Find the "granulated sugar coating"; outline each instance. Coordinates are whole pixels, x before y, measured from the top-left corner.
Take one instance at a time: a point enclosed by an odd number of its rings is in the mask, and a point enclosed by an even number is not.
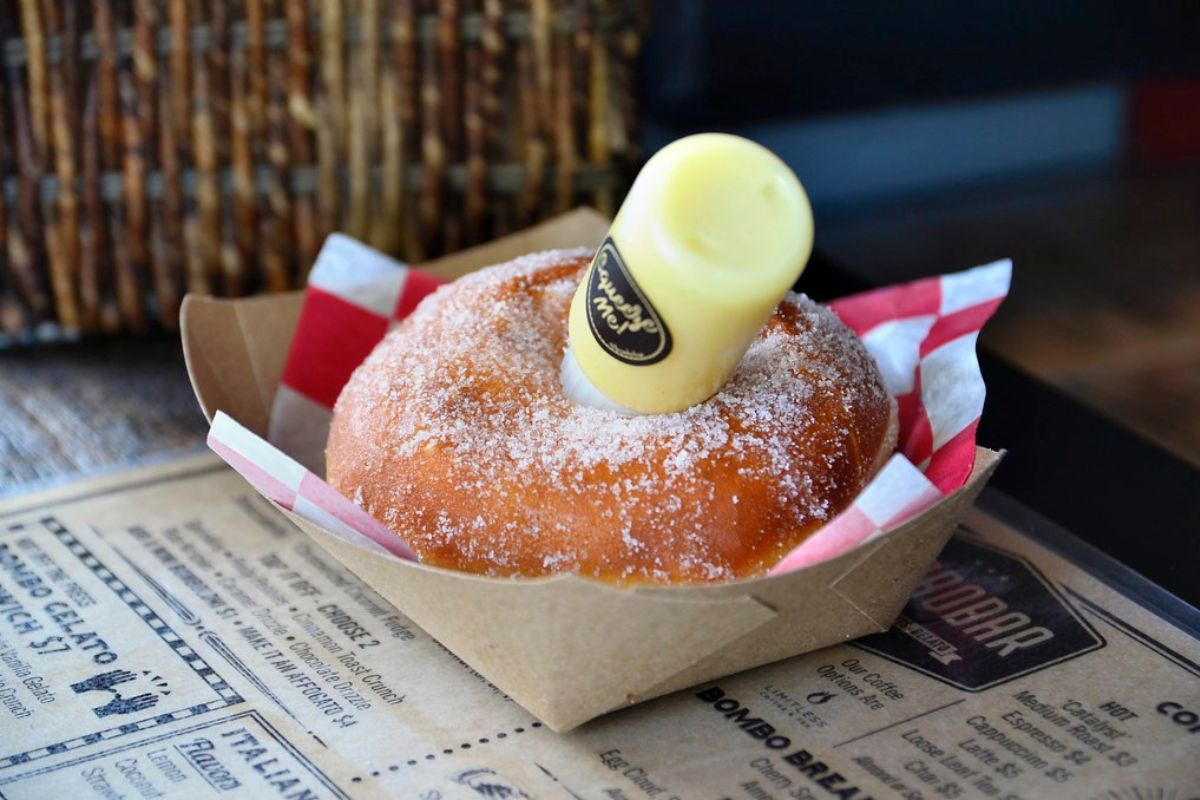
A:
[[[575,404],[564,395],[559,382],[570,302],[591,256],[586,250],[542,252],[478,272],[438,290],[381,343],[353,375],[337,402],[326,455],[329,483],[400,534],[425,563],[499,576],[536,576],[570,571],[622,583],[711,582],[762,574],[794,546],[849,504],[895,448],[894,406],[871,358],[857,338],[829,312],[801,295],[788,295],[718,395],[681,413],[630,417]]]

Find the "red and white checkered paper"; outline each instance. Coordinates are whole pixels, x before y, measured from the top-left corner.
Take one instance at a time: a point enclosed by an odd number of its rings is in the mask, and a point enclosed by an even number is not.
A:
[[[1012,264],[1006,260],[961,272],[885,288],[837,300],[831,309],[859,335],[876,360],[899,409],[899,448],[851,506],[792,551],[770,573],[779,574],[824,561],[886,533],[965,483],[974,465],[975,434],[986,393],[974,351],[978,333],[1008,293]],[[266,497],[335,534],[387,557],[414,558],[408,547],[384,526],[323,482],[323,452],[335,399],[352,372],[388,330],[411,312],[423,297],[437,288],[439,281],[344,236],[332,235],[326,242],[311,273],[302,313],[270,418],[267,442],[219,413],[209,433],[209,444]]]

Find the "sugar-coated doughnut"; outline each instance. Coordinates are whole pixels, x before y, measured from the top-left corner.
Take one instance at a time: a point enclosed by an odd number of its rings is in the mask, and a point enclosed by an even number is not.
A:
[[[438,290],[383,339],[353,375],[336,402],[326,453],[328,482],[400,535],[426,564],[498,576],[532,577],[569,572],[625,584],[723,581],[760,574],[850,503],[896,448],[895,406],[868,351],[832,312],[801,295],[788,294],[722,389],[712,398],[683,412],[632,417],[575,404],[564,395],[559,379],[571,298],[590,260],[589,251],[542,252],[479,271]]]

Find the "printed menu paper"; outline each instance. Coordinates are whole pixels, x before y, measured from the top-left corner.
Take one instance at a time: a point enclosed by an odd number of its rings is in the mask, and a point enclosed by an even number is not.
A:
[[[806,800],[834,798],[1190,798],[1200,786],[1200,641],[999,518],[974,510],[889,631],[705,684],[595,720],[564,736],[551,732],[344,569],[215,457],[203,454],[0,503],[0,798],[500,798]]]

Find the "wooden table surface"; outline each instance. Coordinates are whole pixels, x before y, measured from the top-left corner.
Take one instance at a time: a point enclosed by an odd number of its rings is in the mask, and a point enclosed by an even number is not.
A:
[[[207,426],[191,391],[177,335],[144,339],[109,339],[0,352],[0,496],[26,490],[40,483],[62,480],[73,473],[88,472],[156,455],[202,447]]]
[[[859,218],[820,226],[819,245],[834,259],[877,283],[889,283],[1011,256],[1015,262],[1012,292],[982,336],[984,346],[1168,451],[1200,467],[1200,265],[1200,167],[1165,171],[1116,173],[976,189],[971,197],[948,195],[893,206]]]

